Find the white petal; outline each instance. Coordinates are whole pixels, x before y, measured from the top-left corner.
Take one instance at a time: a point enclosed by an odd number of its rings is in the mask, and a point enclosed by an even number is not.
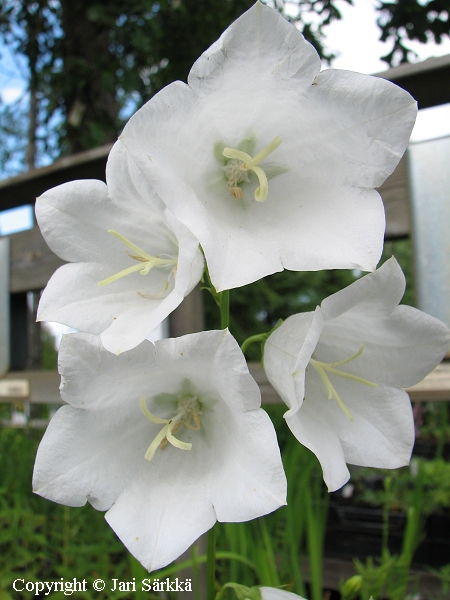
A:
[[[358,465],[392,469],[407,465],[409,462],[414,442],[414,424],[411,404],[407,393],[399,389],[380,385],[376,388],[361,386],[352,381],[344,380],[336,383],[336,387],[349,410],[354,418],[353,422],[343,414],[343,418],[337,415],[340,409],[335,406],[337,429],[347,462]]]
[[[283,269],[314,270],[325,268],[355,268],[373,271],[380,257],[384,230],[384,212],[379,194],[366,188],[379,183],[394,167],[405,147],[415,110],[414,103],[408,94],[389,83],[373,78],[340,72],[314,77],[318,66],[316,54],[296,30],[269,8],[257,4],[233,25],[194,65],[188,85],[173,83],[154,97],[131,118],[121,138],[139,167],[175,216],[192,231],[204,250],[213,283],[217,291],[237,287]],[[255,138],[255,152],[262,150],[277,135],[283,140],[269,159],[286,171],[269,180],[269,195],[265,202],[254,202],[253,195],[256,179],[248,186],[242,199],[236,200],[227,188],[220,161],[214,157],[214,146],[219,143],[235,149],[243,139]],[[395,125],[396,113],[402,125]],[[283,112],[279,111],[281,97]]]
[[[97,263],[70,263],[59,268],[51,278],[41,297],[37,319],[62,323],[79,330],[89,331],[95,334],[101,334],[105,347],[116,354],[134,347],[144,340],[182,301],[184,297],[173,285],[173,281],[169,283],[168,291],[164,292],[167,281],[167,274],[156,269],[151,276],[143,276],[139,273],[132,274],[108,285],[99,287],[97,283],[121,269]],[[197,264],[201,269],[194,269],[194,278],[191,271],[193,254],[198,252],[197,243],[188,256],[183,259],[189,264],[182,265],[180,270],[185,280],[184,284],[195,282],[200,278],[202,267],[201,257]],[[179,284],[183,292],[187,293],[183,285]]]
[[[336,149],[339,148],[339,166],[347,184],[368,187],[379,187],[394,170],[405,150],[417,115],[417,103],[406,91],[386,80],[353,72],[334,69],[328,69],[321,72],[316,79],[316,84],[311,92],[316,111],[322,115],[322,127],[317,132],[323,151],[322,159],[326,165],[328,151],[333,162],[336,158]]]
[[[287,423],[298,440],[316,454],[321,464],[325,482],[331,492],[343,486],[350,477],[345,462],[358,465],[385,468],[396,468],[408,464],[414,440],[414,427],[410,402],[407,395],[404,391],[383,386],[373,388],[337,377],[331,377],[332,382],[353,418],[352,421],[341,409],[335,399],[329,399],[324,385],[319,376],[312,367],[308,367],[305,399],[299,411],[287,419]]]
[[[348,358],[357,352],[363,343],[364,349],[360,357],[346,364],[345,371],[361,376],[373,382],[400,387],[408,387],[422,380],[442,359],[450,344],[450,330],[440,321],[414,308],[407,306],[397,306],[403,294],[405,284],[403,273],[393,257],[379,269],[326,299],[322,304],[323,313],[326,321],[322,335],[315,352],[315,357],[324,362],[336,362]]]
[[[106,520],[129,550],[149,571],[164,567],[179,556],[203,533],[212,527],[216,520],[216,515],[209,496],[209,473],[207,457],[202,456],[203,461],[194,461],[192,452],[196,452],[195,445],[191,451],[179,456],[182,451],[170,447],[159,453],[158,459],[139,472],[131,484],[123,492],[105,516]]]
[[[227,425],[227,439],[221,443],[220,438],[224,437],[218,430],[219,438],[215,440],[217,447],[222,450],[216,465],[217,479],[212,487],[212,500],[218,520],[222,522],[237,522],[250,520],[273,511],[286,503],[286,481],[281,464],[281,458],[274,434],[273,425],[266,413],[261,410],[248,411],[242,416],[229,421]]]
[[[130,412],[129,407],[116,406],[112,411],[103,410],[87,411],[65,406],[58,410],[49,425],[37,453],[33,477],[33,490],[38,494],[53,501],[71,506],[82,506],[88,501],[99,510],[109,509],[124,488],[128,486],[139,466],[139,457],[143,458],[147,447],[148,429],[136,402],[136,410]]]
[[[325,480],[330,490],[339,489],[349,478],[346,462],[366,466],[394,468],[408,464],[414,439],[414,429],[410,402],[406,393],[399,388],[412,385],[421,379],[439,363],[450,345],[450,331],[443,323],[409,306],[397,306],[404,291],[404,277],[395,259],[390,259],[377,271],[368,275],[323,301],[321,308],[312,313],[294,315],[273,332],[266,343],[264,361],[268,378],[290,409],[284,416],[297,439],[316,454],[322,466]],[[336,371],[324,371],[322,380],[311,359],[327,364]]]
[[[306,600],[296,594],[280,589],[269,587],[262,586],[258,589],[260,589],[262,600]]]
[[[323,320],[320,307],[313,313],[301,313],[290,317],[268,337],[264,347],[264,369],[270,382],[290,409],[289,414],[298,410],[303,402],[304,392],[305,369],[315,349],[323,327]]]
[[[161,215],[164,210],[164,205],[149,185],[132,159],[124,144],[120,140],[114,144],[109,154],[106,166],[106,180],[110,196],[120,205],[126,210],[130,210],[131,207],[135,205],[141,209],[144,201],[147,205],[146,214],[148,219],[153,214],[153,219],[161,220]]]
[[[326,323],[322,335],[315,352],[315,358],[324,362],[337,362],[351,357],[363,346],[362,354],[345,366],[345,371],[365,378],[375,383],[381,383],[398,387],[409,387],[419,382],[439,364],[450,346],[450,332],[442,322],[412,307],[406,306],[398,306],[389,317],[379,318],[364,315],[352,310]]]
[[[62,380],[60,389],[63,400],[75,407],[92,410],[98,410],[103,409],[114,414],[125,399],[130,399],[140,416],[139,400],[142,395],[149,395],[149,369],[155,369],[156,359],[155,346],[149,342],[145,342],[138,347],[120,356],[116,356],[104,350],[98,337],[82,333],[63,335],[58,358],[58,365]]]
[[[235,522],[252,519],[272,511],[285,503],[286,484],[274,435],[273,427],[268,418],[261,410],[246,412],[237,419],[224,406],[216,405],[207,413],[202,415],[202,425],[207,433],[205,437],[183,434],[183,440],[190,440],[193,445],[191,451],[181,453],[174,448],[168,447],[155,456],[150,469],[140,472],[129,487],[123,492],[106,516],[108,522],[127,547],[147,569],[152,570],[162,567],[175,559],[218,520]]]
[[[390,315],[400,302],[405,290],[405,279],[402,271],[395,258],[391,258],[382,265],[377,271],[359,279],[349,286],[325,299],[321,305],[325,320],[331,320],[352,309],[354,314],[360,313],[366,317],[371,314],[375,318]]]
[[[324,480],[330,492],[340,488],[348,481],[350,474],[346,465],[346,459],[335,428],[333,407],[328,399],[323,400],[324,396],[316,397],[311,395],[305,398],[299,412],[286,416],[286,421],[292,432],[299,442],[311,450],[317,457],[322,467]]]
[[[255,104],[264,94],[266,85],[273,87],[283,85],[284,80],[292,79],[298,90],[311,84],[320,69],[320,60],[313,46],[307,42],[297,29],[293,27],[277,12],[257,2],[254,6],[233,23],[224,33],[194,64],[189,75],[188,84],[201,96],[208,94],[232,94],[235,89],[239,89],[240,93],[248,93]],[[243,102],[244,111],[250,108]]]
[[[107,231],[114,223],[114,214],[111,209],[109,225],[104,222],[105,212],[98,209],[103,205],[108,204],[107,212],[111,208],[107,187],[103,182],[95,180],[83,180],[65,183],[49,190],[36,200],[36,217],[43,236],[51,249],[65,261],[81,261],[92,260],[99,256],[108,255],[114,246],[114,238]]]

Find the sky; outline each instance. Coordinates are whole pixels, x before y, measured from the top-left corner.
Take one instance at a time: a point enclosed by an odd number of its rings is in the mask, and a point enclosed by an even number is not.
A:
[[[339,5],[343,17],[341,21],[335,21],[324,29],[327,36],[325,41],[327,48],[338,55],[332,66],[336,68],[352,70],[368,74],[377,73],[387,69],[387,65],[378,58],[389,50],[390,45],[379,41],[380,32],[376,24],[377,13],[374,8],[378,0],[354,0],[354,7],[342,0]],[[18,59],[6,48],[0,46],[0,94],[4,102],[11,102],[25,93],[25,78],[27,70],[26,63]],[[450,135],[450,105],[421,110],[410,140],[415,141]],[[15,227],[27,228],[32,226],[32,213],[29,209],[19,209],[16,215],[13,210],[0,214],[0,234],[6,235],[13,232]],[[411,43],[411,47],[418,53],[417,61],[424,60],[429,57],[450,54],[450,38],[440,45],[432,43],[425,44]]]
[[[343,17],[341,21],[334,22],[324,30],[327,36],[326,41],[326,46],[338,55],[332,64],[332,68],[346,69],[368,74],[378,73],[387,69],[388,65],[379,58],[390,50],[390,43],[379,42],[380,31],[376,24],[377,13],[374,8],[377,4],[376,0],[354,0],[354,8],[343,2],[340,8]],[[450,105],[428,108],[420,111],[410,141],[415,142],[450,135]],[[424,44],[417,42],[408,42],[409,46],[417,53],[417,62],[428,58],[450,54],[450,39],[448,38],[440,45],[431,42]]]

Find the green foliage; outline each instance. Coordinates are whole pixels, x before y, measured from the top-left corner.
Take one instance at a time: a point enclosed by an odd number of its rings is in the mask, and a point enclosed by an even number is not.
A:
[[[57,370],[57,361],[58,353],[55,344],[55,340],[53,336],[49,330],[44,326],[42,326],[41,333],[41,368],[45,370]]]
[[[132,558],[105,522],[102,514],[91,507],[71,508],[54,504],[31,493],[32,466],[41,434],[35,431],[0,429],[0,599],[20,600],[34,597],[31,592],[13,595],[12,584],[14,579],[26,576],[29,581],[54,581],[86,578],[91,585],[88,592],[75,594],[73,598],[100,599],[132,598],[138,600],[158,597],[147,593],[93,592],[92,583],[98,576],[110,582],[114,577],[124,581],[140,581],[148,575],[138,562]],[[233,581],[251,587],[255,585],[281,586],[311,600],[322,600],[323,545],[329,497],[323,484],[321,468],[315,456],[295,440],[284,423],[282,406],[271,406],[268,412],[277,429],[288,481],[288,505],[268,516],[245,523],[218,524],[217,582]],[[355,562],[358,578],[343,587],[343,600],[354,600],[359,589],[361,598],[404,600],[407,586],[417,586],[410,574],[410,566],[415,549],[422,538],[425,515],[433,510],[450,506],[450,465],[443,460],[427,461],[420,459],[413,464],[412,473],[406,468],[392,471],[358,469],[352,478],[358,499],[383,507],[387,526],[382,557]],[[405,511],[406,526],[402,549],[398,555],[390,554],[387,545],[389,512],[393,509]],[[184,569],[194,566],[196,576],[207,559],[194,548],[190,559],[151,574],[155,578],[187,576]],[[375,472],[385,477],[384,487],[375,493],[366,489]],[[448,586],[448,571],[445,567],[436,572],[441,578],[444,591]],[[309,591],[305,586],[304,558],[308,559],[310,583]],[[63,599],[63,592],[56,592],[51,597]],[[223,596],[232,599],[231,590]]]
[[[33,598],[32,592],[13,595],[12,583],[16,578],[25,577],[29,581],[54,581],[86,578],[90,584],[98,577],[108,581],[114,578],[128,582],[134,577],[139,581],[150,575],[132,558],[105,522],[102,514],[89,506],[74,508],[57,505],[31,493],[32,466],[40,436],[38,432],[3,428],[0,433],[0,591],[6,599],[8,594],[15,600]],[[320,466],[314,455],[298,443],[283,427],[280,442],[284,448],[285,466],[288,477],[292,483],[289,490],[289,505],[264,518],[245,523],[219,524],[218,581],[237,581],[246,585],[279,585],[287,582],[290,590],[305,594],[302,572],[299,557],[308,553],[316,565],[310,568],[318,591],[321,587],[323,540],[327,511],[327,495],[323,485]],[[194,549],[193,558],[151,574],[152,577],[183,576],[185,567],[198,566],[205,562],[206,556],[197,556]],[[89,592],[74,594],[74,598],[101,599],[132,598],[136,600],[152,597],[147,594],[129,594],[121,592],[94,592],[90,586]],[[279,425],[283,421],[280,407],[272,407],[273,418]],[[52,598],[64,598],[63,592],[54,592]],[[317,590],[311,599],[322,600]]]
[[[380,266],[393,255],[397,259],[404,273],[406,281],[406,289],[403,297],[401,303],[412,306],[416,306],[414,275],[413,246],[412,241],[409,237],[408,239],[400,239],[385,242],[382,256],[379,265]]]
[[[26,108],[22,98],[17,101],[10,104],[6,104],[0,100],[0,129],[2,140],[0,147],[0,172],[5,176],[14,176],[21,168],[25,161],[27,132],[26,129]]]
[[[264,278],[252,284],[231,290],[230,297],[230,309],[231,315],[230,330],[240,345],[249,336],[267,332],[274,328],[280,319],[285,319],[292,314],[304,311],[313,311],[324,298],[356,280],[359,275],[347,270],[333,271],[302,272],[283,271]],[[207,293],[205,300],[205,311],[206,327],[212,329],[219,327],[219,318],[217,308]],[[252,345],[246,354],[250,360],[261,360],[260,350],[257,345]]]
[[[437,509],[448,508],[450,504],[450,465],[441,459],[430,461],[414,458],[410,471],[406,468],[394,471],[367,469],[359,469],[356,477],[352,479],[357,488],[356,498],[368,503],[383,507],[383,517],[384,525],[382,554],[380,558],[368,557],[364,563],[358,560],[354,561],[359,584],[357,593],[362,598],[402,600],[417,589],[419,578],[411,574],[411,565],[415,552],[423,538],[426,516]],[[401,550],[399,554],[391,554],[388,547],[389,525],[389,514],[393,510],[405,513],[406,521]],[[384,487],[377,490],[367,489],[367,483],[376,473],[384,475]],[[342,600],[353,600],[355,589],[348,580],[341,585]],[[441,579],[443,593],[446,589],[449,569],[445,567],[435,572]]]
[[[413,457],[410,467],[406,467],[390,471],[378,469],[360,468],[354,472],[352,481],[355,485],[355,496],[357,500],[374,506],[387,505],[390,510],[401,511],[407,511],[409,507],[414,505],[415,494],[419,483],[426,492],[421,500],[420,509],[423,514],[427,515],[434,511],[450,508],[450,464],[442,459],[427,460],[419,457]],[[368,487],[367,482],[382,478],[389,478],[390,484],[388,488]]]
[[[27,581],[68,579],[100,576],[119,577],[123,575],[125,580],[128,575],[129,559],[122,545],[105,523],[102,514],[87,506],[78,510],[54,504],[32,494],[31,489],[32,467],[40,435],[33,431],[27,432],[11,429],[1,429],[0,434],[0,462],[1,468],[0,509],[0,589],[14,598],[24,599],[33,597],[32,593],[24,592],[14,595],[11,583],[17,578],[26,576]],[[95,598],[111,598],[116,596],[96,593]],[[51,597],[62,598],[64,593],[54,593]],[[93,594],[85,594],[84,598],[94,598]]]

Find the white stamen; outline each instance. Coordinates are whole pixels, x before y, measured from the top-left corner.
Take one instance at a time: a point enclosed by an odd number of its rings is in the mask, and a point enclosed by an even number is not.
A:
[[[318,373],[324,384],[328,394],[328,399],[334,398],[345,414],[353,421],[353,417],[328,377],[327,372],[348,379],[352,380],[371,387],[377,387],[377,384],[352,374],[346,372],[336,368],[345,365],[359,357],[362,353],[364,349],[364,344],[361,344],[360,348],[355,354],[348,358],[335,363],[325,363],[311,358],[310,363]]]
[[[239,187],[239,183],[249,182],[248,171],[252,171],[257,175],[260,185],[256,190],[254,196],[255,200],[259,202],[265,201],[268,195],[268,180],[263,168],[257,165],[270,155],[281,144],[282,139],[277,135],[268,145],[253,158],[245,152],[235,149],[227,147],[223,149],[223,156],[230,159],[225,167],[223,168],[228,178],[227,186],[230,190],[233,196],[238,199],[242,198],[242,191]]]
[[[153,457],[158,447],[163,449],[168,442],[175,447],[182,450],[192,450],[192,444],[188,442],[184,442],[173,435],[179,428],[182,422],[189,429],[194,431],[200,429],[200,417],[201,411],[199,403],[196,396],[180,396],[178,404],[178,411],[172,419],[162,419],[154,415],[148,410],[145,397],[140,397],[140,407],[144,415],[152,422],[158,424],[164,424],[164,426],[154,439],[148,448],[145,454],[145,458],[150,461]]]
[[[139,262],[137,264],[129,267],[101,281],[96,285],[100,286],[104,286],[130,274],[138,271],[143,275],[148,274],[153,268],[160,267],[173,266],[169,274],[167,285],[162,293],[167,289],[169,280],[177,265],[177,259],[171,258],[163,258],[151,256],[131,242],[121,234],[113,230],[108,230],[108,233],[111,233],[125,245],[136,253],[136,255],[128,254],[131,258]]]

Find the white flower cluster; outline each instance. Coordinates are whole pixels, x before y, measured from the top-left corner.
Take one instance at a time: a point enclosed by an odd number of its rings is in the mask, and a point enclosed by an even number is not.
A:
[[[216,292],[242,286],[277,271],[352,268],[374,271],[382,251],[385,211],[375,190],[394,169],[406,147],[416,113],[416,103],[405,91],[382,79],[332,69],[321,71],[318,55],[297,30],[274,10],[258,3],[233,24],[194,64],[187,84],[176,82],[163,89],[132,117],[109,157],[105,183],[88,180],[71,182],[47,191],[37,202],[36,214],[41,230],[51,249],[68,263],[55,273],[43,294],[38,319],[61,322],[84,332],[64,337],[60,352],[61,394],[66,404],[53,418],[38,451],[33,484],[37,494],[74,507],[89,503],[106,512],[106,519],[127,547],[151,571],[174,560],[217,521],[247,521],[275,510],[286,502],[286,482],[273,425],[262,408],[259,387],[250,375],[243,354],[229,331],[208,331],[153,343],[145,339],[180,303],[201,279],[205,260]],[[265,344],[264,363],[267,376],[289,408],[285,418],[295,437],[319,457],[329,490],[340,488],[350,477],[345,463],[393,468],[408,463],[413,442],[413,419],[408,397],[401,388],[418,382],[439,362],[449,346],[450,334],[444,324],[412,308],[398,305],[404,290],[404,277],[394,258],[382,267],[324,301],[315,312],[293,315],[272,333]],[[287,592],[264,591],[263,597],[280,597]]]

